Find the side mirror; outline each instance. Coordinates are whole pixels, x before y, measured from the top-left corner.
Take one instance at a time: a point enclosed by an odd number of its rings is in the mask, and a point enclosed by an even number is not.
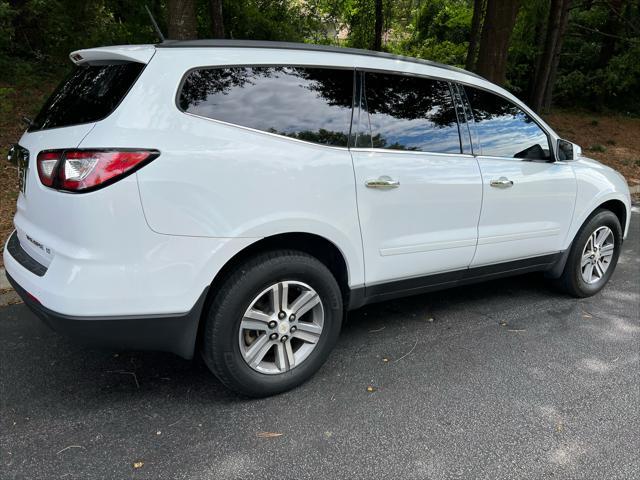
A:
[[[579,159],[582,155],[582,151],[581,147],[573,143],[563,139],[559,139],[557,142],[557,152],[558,160],[575,160]]]

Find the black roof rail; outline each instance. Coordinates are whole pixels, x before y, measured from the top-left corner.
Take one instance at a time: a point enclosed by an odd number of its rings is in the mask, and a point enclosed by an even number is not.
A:
[[[333,53],[339,53],[383,58],[408,62],[431,66],[469,75],[478,78],[485,79],[478,74],[459,68],[427,60],[381,52],[351,48],[312,44],[288,42],[245,40],[213,39],[207,40],[203,39],[201,40],[167,40],[155,46],[159,48],[256,48],[315,51]]]

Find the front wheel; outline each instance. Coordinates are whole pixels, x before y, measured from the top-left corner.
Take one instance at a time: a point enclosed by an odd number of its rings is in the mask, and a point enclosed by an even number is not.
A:
[[[285,391],[302,383],[322,366],[336,342],[341,326],[343,309],[341,291],[334,277],[325,265],[312,256],[297,251],[277,251],[259,255],[245,262],[221,286],[207,315],[203,338],[203,356],[208,366],[226,386],[239,393],[254,397],[267,396]]]
[[[592,216],[582,227],[574,239],[568,259],[561,277],[556,282],[561,289],[576,297],[587,297],[598,293],[606,284],[613,273],[619,257],[622,241],[622,229],[617,216],[610,211],[601,209],[595,212]]]

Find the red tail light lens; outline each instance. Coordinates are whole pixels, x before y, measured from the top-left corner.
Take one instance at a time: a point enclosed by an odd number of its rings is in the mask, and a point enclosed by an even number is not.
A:
[[[39,178],[44,185],[58,189],[73,192],[84,192],[101,188],[126,176],[159,156],[159,152],[155,150],[66,150],[62,151],[46,151],[39,154],[37,159]]]
[[[56,166],[61,157],[61,152],[52,151],[50,152],[42,152],[38,155],[37,162],[37,167],[40,180],[46,186],[52,186],[53,184]]]

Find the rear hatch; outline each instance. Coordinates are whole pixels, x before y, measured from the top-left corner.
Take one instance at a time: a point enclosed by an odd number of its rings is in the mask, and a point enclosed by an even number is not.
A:
[[[45,150],[77,148],[94,126],[115,111],[136,81],[156,50],[151,46],[123,47],[100,48],[75,52],[69,55],[75,64],[73,71],[61,83],[47,101],[28,129],[21,138],[15,150],[18,162],[20,185],[16,216],[14,221],[21,246],[30,255],[43,265],[48,266],[59,249],[69,248],[79,240],[83,219],[81,206],[83,194],[79,195],[60,191],[44,186],[39,178],[36,162],[39,153]]]

